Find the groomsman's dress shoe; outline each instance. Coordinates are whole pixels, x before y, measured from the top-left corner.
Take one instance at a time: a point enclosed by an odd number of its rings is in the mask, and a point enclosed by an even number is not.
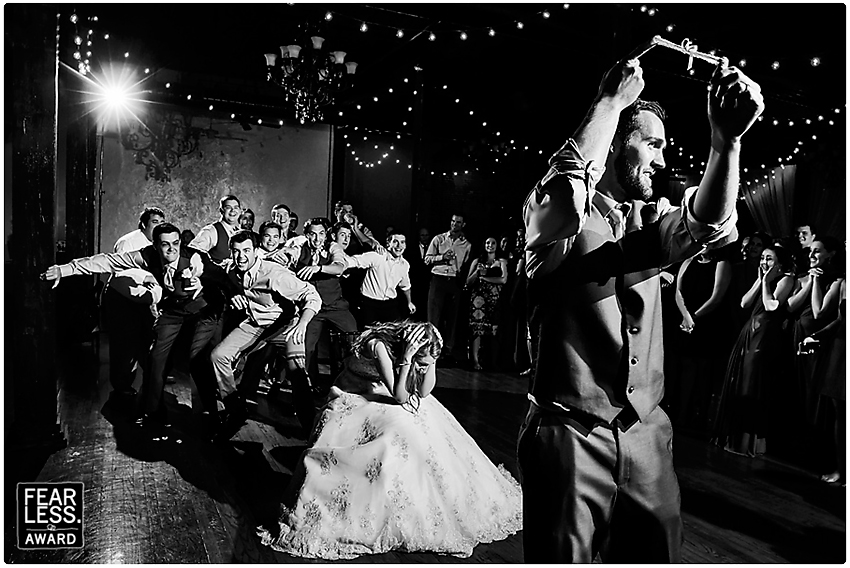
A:
[[[246,422],[248,418],[248,414],[247,405],[244,397],[240,393],[235,393],[225,398],[224,402],[225,408],[225,412],[222,424],[216,437],[216,441],[226,441],[233,437],[242,427]]]

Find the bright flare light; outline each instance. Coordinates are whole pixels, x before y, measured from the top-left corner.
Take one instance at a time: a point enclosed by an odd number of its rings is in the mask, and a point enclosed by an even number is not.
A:
[[[137,121],[146,127],[140,115],[144,114],[145,104],[149,102],[145,98],[147,91],[142,89],[141,84],[152,77],[144,74],[141,80],[136,80],[136,72],[128,66],[117,64],[109,66],[104,66],[101,74],[91,73],[85,76],[79,75],[87,87],[80,91],[85,97],[84,103],[89,107],[86,113],[95,112],[98,120],[105,128],[120,128],[124,125]]]

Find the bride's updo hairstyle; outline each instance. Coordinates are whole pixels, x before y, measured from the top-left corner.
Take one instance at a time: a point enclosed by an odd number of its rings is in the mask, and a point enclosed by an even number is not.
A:
[[[419,328],[424,328],[428,341],[414,356],[414,360],[428,355],[437,360],[443,347],[443,340],[438,330],[433,324],[426,322],[414,322],[410,320],[405,320],[378,324],[369,327],[355,340],[352,346],[355,356],[371,358],[372,354],[367,351],[367,346],[370,341],[375,340],[382,342],[386,346],[390,356],[394,363],[398,362],[403,355],[406,346],[404,337],[413,333]]]

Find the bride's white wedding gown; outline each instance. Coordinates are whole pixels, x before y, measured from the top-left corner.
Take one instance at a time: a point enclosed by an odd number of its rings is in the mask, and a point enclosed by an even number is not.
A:
[[[285,496],[277,536],[262,528],[258,531],[264,543],[279,551],[306,558],[345,559],[367,554],[378,554],[394,550],[445,553],[467,558],[477,544],[504,539],[522,529],[522,502],[520,486],[503,466],[496,467],[446,408],[431,395],[422,399],[417,413],[398,405],[381,382],[373,360],[350,357],[331,391],[330,398],[320,414],[311,437],[311,447],[303,453]]]

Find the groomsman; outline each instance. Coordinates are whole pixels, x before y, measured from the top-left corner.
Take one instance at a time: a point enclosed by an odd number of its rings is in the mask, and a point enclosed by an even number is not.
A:
[[[367,269],[360,290],[361,295],[360,324],[365,326],[380,322],[396,321],[403,317],[399,309],[397,288],[401,290],[406,300],[406,312],[412,315],[417,311],[411,297],[410,265],[402,256],[406,246],[406,237],[401,234],[391,234],[387,240],[387,250],[383,252],[368,252],[348,257],[348,266]]]
[[[201,228],[197,235],[191,242],[189,246],[197,250],[208,253],[212,261],[220,265],[226,260],[230,258],[229,245],[229,239],[241,229],[239,221],[242,212],[241,201],[235,195],[225,195],[220,201],[220,220]]]
[[[145,278],[151,274],[139,267],[118,272],[110,278],[103,297],[104,318],[109,334],[109,376],[112,389],[111,399],[120,405],[130,405],[137,393],[132,386],[136,375],[136,365],[147,365],[147,357],[153,337],[154,312],[162,294],[162,288],[157,284],[149,287],[144,285]],[[114,245],[113,253],[121,253],[140,250],[151,245],[153,230],[165,221],[165,213],[159,207],[146,207],[140,216],[138,228],[119,238]]]
[[[284,348],[287,362],[287,377],[292,385],[297,415],[306,434],[311,429],[314,412],[309,381],[304,368],[305,355],[304,341],[308,324],[321,308],[321,297],[313,286],[296,277],[290,270],[277,263],[261,259],[254,233],[242,232],[231,238],[230,244],[232,260],[225,265],[229,281],[242,290],[242,294],[234,296],[231,300],[233,307],[246,313],[247,317],[212,350],[211,358],[219,390],[228,415],[219,439],[228,439],[239,429],[247,418],[247,409],[244,395],[256,390],[258,383],[257,376],[244,376],[237,390],[232,364],[241,355],[249,352],[262,341]]]
[[[153,244],[138,251],[102,254],[76,259],[67,264],[50,266],[41,276],[42,280],[58,282],[62,277],[93,274],[114,274],[123,270],[138,268],[147,270],[151,275],[145,279],[145,286],[159,285],[163,292],[158,306],[160,311],[153,328],[154,339],[149,366],[144,375],[141,415],[136,422],[138,426],[170,426],[167,413],[162,403],[165,383],[165,366],[175,341],[181,330],[187,328],[191,330],[191,338],[189,358],[191,372],[205,410],[214,416],[217,412],[215,384],[207,346],[215,331],[223,310],[222,303],[207,298],[207,290],[216,289],[229,298],[239,292],[229,281],[223,270],[210,261],[206,254],[181,246],[180,229],[169,223],[161,223],[153,231]]]

